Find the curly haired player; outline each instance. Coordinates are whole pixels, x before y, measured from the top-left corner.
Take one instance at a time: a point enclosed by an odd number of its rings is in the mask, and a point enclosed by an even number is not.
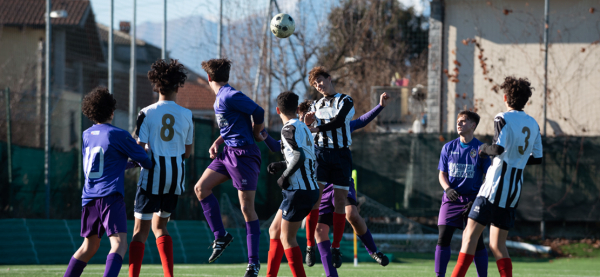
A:
[[[523,170],[527,164],[540,164],[542,160],[542,143],[539,126],[535,120],[527,114],[523,110],[532,94],[530,82],[525,78],[506,77],[501,87],[504,92],[504,101],[507,111],[498,114],[495,118],[495,134],[492,145],[483,144],[478,152],[480,156],[494,156],[491,166],[488,170],[484,181],[468,215],[469,219],[463,235],[463,240],[457,263],[451,277],[464,277],[474,257],[478,240],[486,226],[491,224],[490,231],[490,248],[496,260],[497,266],[501,277],[512,277],[512,263],[506,247],[506,240],[510,228],[514,228],[515,212],[521,193],[521,189],[523,182]]]
[[[72,257],[64,276],[69,277],[77,277],[81,275],[87,263],[95,254],[99,248],[102,236],[106,232],[111,244],[111,248],[107,258],[104,276],[114,277],[118,275],[122,266],[123,258],[127,250],[127,218],[124,199],[124,172],[126,168],[128,157],[140,163],[145,168],[151,167],[152,163],[143,148],[137,144],[128,132],[111,125],[116,107],[116,101],[106,88],[98,87],[85,96],[82,102],[82,113],[96,124],[84,131],[82,135],[83,143],[83,168],[85,175],[85,183],[82,195],[81,237],[85,238],[82,245]]]
[[[135,221],[134,232],[130,246],[129,265],[129,277],[139,277],[146,242],[151,227],[156,238],[156,243],[163,267],[164,275],[169,277],[173,276],[173,243],[167,228],[167,224],[171,215],[175,211],[178,199],[185,189],[185,160],[191,155],[193,139],[193,124],[191,111],[176,104],[176,98],[179,87],[183,86],[187,78],[184,66],[176,60],[169,61],[160,59],[153,63],[147,77],[153,85],[153,90],[159,93],[159,101],[141,110],[138,115],[136,134],[138,138],[138,144],[143,147],[147,146],[153,162],[153,167],[141,169],[136,195],[134,211]]]

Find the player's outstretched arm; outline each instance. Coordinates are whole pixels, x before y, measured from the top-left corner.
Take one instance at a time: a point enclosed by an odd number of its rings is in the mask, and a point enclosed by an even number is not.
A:
[[[220,135],[214,142],[209,149],[209,155],[211,159],[215,159],[218,153],[219,146],[224,143],[224,140]]]
[[[264,141],[267,146],[271,152],[280,152],[281,150],[281,146],[280,142],[282,141],[278,141],[274,139],[267,134],[266,133],[266,138]]]
[[[252,114],[253,121],[254,123],[253,128],[253,132],[255,140],[258,142],[264,141],[267,137],[262,134],[262,132],[265,128],[264,123],[264,109],[263,109],[259,106],[258,105]]]
[[[384,92],[380,97],[380,103],[377,105],[370,111],[364,114],[357,119],[350,122],[350,128],[351,132],[355,132],[354,131],[362,128],[369,124],[373,119],[379,115],[379,114],[387,104],[387,102],[390,97]]]
[[[114,144],[120,149],[118,150],[123,153],[129,157],[134,161],[138,162],[142,167],[147,168],[152,168],[152,162],[148,156],[145,150],[144,150],[145,143],[136,142],[130,134],[126,132],[123,132],[124,138],[119,140],[119,143]],[[144,144],[143,146],[139,144]]]

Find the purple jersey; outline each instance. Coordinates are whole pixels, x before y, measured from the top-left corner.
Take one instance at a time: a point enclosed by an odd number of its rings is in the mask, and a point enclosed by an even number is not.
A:
[[[82,152],[83,156],[83,169],[86,177],[82,197],[82,206],[84,206],[93,199],[104,197],[117,193],[124,195],[124,172],[127,164],[128,156],[140,163],[143,167],[148,168],[152,167],[152,163],[143,148],[139,146],[128,132],[108,124],[96,124],[84,131],[82,136],[83,142]]]
[[[217,122],[220,129],[220,134],[227,146],[234,147],[239,147],[247,145],[254,144],[254,140],[251,117],[257,110],[263,111],[257,104],[244,94],[228,85],[224,85],[219,91],[216,96],[214,107]],[[257,118],[254,118],[257,124],[262,123],[262,119],[257,122]]]
[[[438,167],[440,171],[448,173],[450,187],[456,190],[459,194],[464,195],[474,194],[478,193],[483,181],[484,174],[490,165],[491,161],[488,157],[484,158],[479,157],[478,152],[479,148],[483,143],[474,138],[467,144],[461,144],[460,137],[445,144],[442,150]]]

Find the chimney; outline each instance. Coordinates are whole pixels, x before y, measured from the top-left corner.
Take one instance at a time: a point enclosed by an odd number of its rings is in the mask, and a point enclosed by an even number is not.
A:
[[[129,21],[122,21],[119,23],[120,29],[120,31],[124,33],[129,34],[131,28],[130,23]]]

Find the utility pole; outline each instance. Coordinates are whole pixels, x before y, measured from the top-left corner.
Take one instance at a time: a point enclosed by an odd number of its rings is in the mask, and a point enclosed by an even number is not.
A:
[[[257,101],[258,89],[259,84],[260,80],[260,76],[262,67],[262,59],[266,43],[266,39],[268,34],[268,30],[270,18],[272,13],[272,0],[268,0],[269,4],[267,10],[263,27],[263,32],[264,36],[260,47],[259,53],[259,57],[258,68],[256,73],[255,78],[252,94],[252,100]]]
[[[5,98],[7,114],[6,113],[7,119],[7,147],[8,169],[8,174],[9,196],[9,214],[12,214],[12,199],[13,195],[12,172],[12,152],[11,129],[11,121],[10,98],[10,89],[7,87],[5,90]]]
[[[133,0],[133,19],[131,25],[130,46],[131,50],[130,59],[130,70],[129,103],[129,131],[133,132],[136,122],[136,59],[136,16],[137,0]]]
[[[548,72],[548,56],[549,48],[548,50],[549,30],[549,0],[545,0],[544,17],[544,42],[545,46],[544,57],[544,93],[543,116],[543,137],[546,138],[547,136],[546,130],[547,122],[547,94]],[[541,237],[543,241],[545,238],[545,229],[544,206],[543,187],[544,189],[546,170],[545,171],[546,164],[545,159],[543,159],[542,164],[542,174],[540,190],[540,196],[542,204],[541,218],[540,227]]]
[[[113,89],[113,71],[114,49],[113,32],[114,28],[114,0],[110,0],[110,19],[108,37],[108,89],[111,94],[114,94]]]
[[[50,49],[51,39],[51,23],[50,19],[51,5],[51,0],[46,0],[46,12],[45,16],[46,26],[46,39],[45,68],[46,72],[45,81],[45,120],[44,124],[45,129],[44,140],[44,182],[46,195],[45,204],[45,215],[46,219],[49,219],[50,211],[50,170],[50,92],[51,66],[50,59],[51,53]]]
[[[163,16],[163,25],[162,40],[162,44],[161,59],[167,59],[167,0],[163,0],[164,13]]]
[[[222,27],[223,9],[223,0],[220,0],[219,20],[218,33],[218,45],[217,58],[222,58]]]

